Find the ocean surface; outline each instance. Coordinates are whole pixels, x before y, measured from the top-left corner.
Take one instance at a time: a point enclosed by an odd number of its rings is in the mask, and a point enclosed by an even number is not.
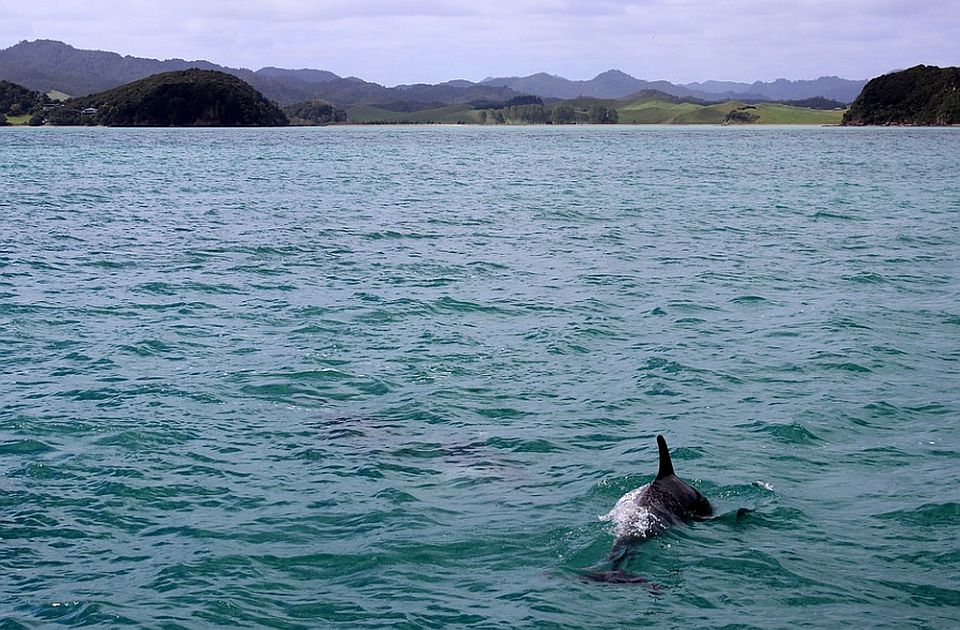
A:
[[[70,626],[348,628],[956,628],[960,622],[960,129],[617,127],[360,127],[252,130],[0,129],[0,629]],[[614,534],[600,516],[657,471],[656,434],[670,443],[676,469],[712,501],[718,518],[676,529],[639,547],[623,568],[650,581],[644,585],[600,585],[581,576],[604,567]]]

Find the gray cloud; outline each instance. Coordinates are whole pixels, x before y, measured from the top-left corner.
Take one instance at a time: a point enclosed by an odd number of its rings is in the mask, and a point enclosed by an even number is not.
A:
[[[103,0],[93,3],[28,3],[12,0],[0,0],[0,47],[25,39],[57,38],[79,47],[105,49],[139,56],[201,58],[224,64],[256,68],[266,65],[324,68],[389,84],[547,71],[573,78],[588,78],[608,68],[618,68],[642,78],[669,80],[811,78],[829,73],[861,79],[918,63],[958,65],[955,42],[960,38],[960,0],[932,3],[919,0],[796,0],[788,3],[763,0],[515,0],[505,3],[470,0],[250,0],[190,1]]]

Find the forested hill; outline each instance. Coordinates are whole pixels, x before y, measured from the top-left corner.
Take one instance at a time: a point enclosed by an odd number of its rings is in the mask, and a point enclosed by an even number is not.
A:
[[[158,74],[105,92],[70,100],[61,108],[48,112],[48,121],[54,124],[95,124],[111,126],[282,126],[287,124],[287,118],[277,105],[235,76],[218,71],[191,69]]]
[[[934,66],[919,65],[909,69],[884,75],[870,80],[844,116],[842,124],[851,126],[874,125],[960,125],[960,68],[954,67],[941,68]]]
[[[0,80],[0,114],[17,116],[29,113],[37,106],[41,106],[49,101],[45,94],[30,90],[23,86],[4,80]]]

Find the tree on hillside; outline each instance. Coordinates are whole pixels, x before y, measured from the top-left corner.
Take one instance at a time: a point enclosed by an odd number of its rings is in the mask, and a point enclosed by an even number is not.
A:
[[[592,124],[614,124],[618,122],[618,114],[616,109],[599,104],[594,104],[590,109],[588,115],[588,122]]]
[[[542,105],[534,104],[508,106],[501,110],[505,121],[516,124],[544,124],[548,122],[548,116]]]
[[[307,102],[295,104],[284,108],[284,111],[294,124],[322,125],[339,122],[345,122],[347,119],[346,111],[335,107],[331,104],[321,100],[315,100]]]
[[[0,80],[0,113],[4,113],[16,116],[24,114],[29,112],[38,106],[49,102],[49,98],[45,95],[28,89],[20,85],[4,80]]]
[[[503,105],[506,107],[529,105],[538,105],[543,106],[543,102],[540,97],[533,95],[520,95],[510,99]]]
[[[573,124],[577,122],[577,113],[573,106],[561,103],[556,105],[551,112],[551,119],[554,124]]]
[[[46,120],[51,124],[56,125],[69,126],[81,124],[80,115],[78,109],[69,109],[65,107],[60,107],[47,112]]]

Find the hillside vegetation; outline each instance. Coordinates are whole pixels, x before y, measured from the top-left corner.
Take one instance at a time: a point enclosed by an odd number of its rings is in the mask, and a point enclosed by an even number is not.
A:
[[[402,112],[394,111],[369,105],[361,105],[349,108],[346,112],[348,122],[364,124],[479,124],[479,111],[469,104],[464,105],[448,105],[411,112]]]
[[[43,94],[29,89],[21,85],[4,80],[0,80],[0,113],[12,116],[20,116],[28,113],[37,106],[49,102],[49,99]]]
[[[365,105],[349,108],[346,112],[348,122],[388,124],[404,123],[417,124],[612,124],[807,124],[815,125],[840,124],[844,110],[820,110],[775,103],[748,104],[738,101],[719,103],[688,102],[665,94],[646,92],[636,99],[607,99],[577,98],[546,105],[541,102],[491,107],[479,105],[452,105],[410,112],[401,112]]]
[[[909,69],[884,75],[870,80],[843,118],[843,124],[852,126],[873,125],[960,125],[960,68],[954,67],[941,68],[933,66],[919,65]]]
[[[47,122],[64,125],[88,124],[114,126],[282,126],[289,121],[279,107],[236,76],[217,71],[192,69],[157,74],[108,91],[67,101],[61,108],[47,112]]]
[[[324,125],[347,121],[347,115],[345,111],[320,99],[295,104],[282,108],[292,125],[307,126]]]
[[[0,126],[11,124],[24,124],[29,120],[31,113],[43,107],[50,100],[43,94],[29,89],[21,85],[4,80],[0,80]]]

